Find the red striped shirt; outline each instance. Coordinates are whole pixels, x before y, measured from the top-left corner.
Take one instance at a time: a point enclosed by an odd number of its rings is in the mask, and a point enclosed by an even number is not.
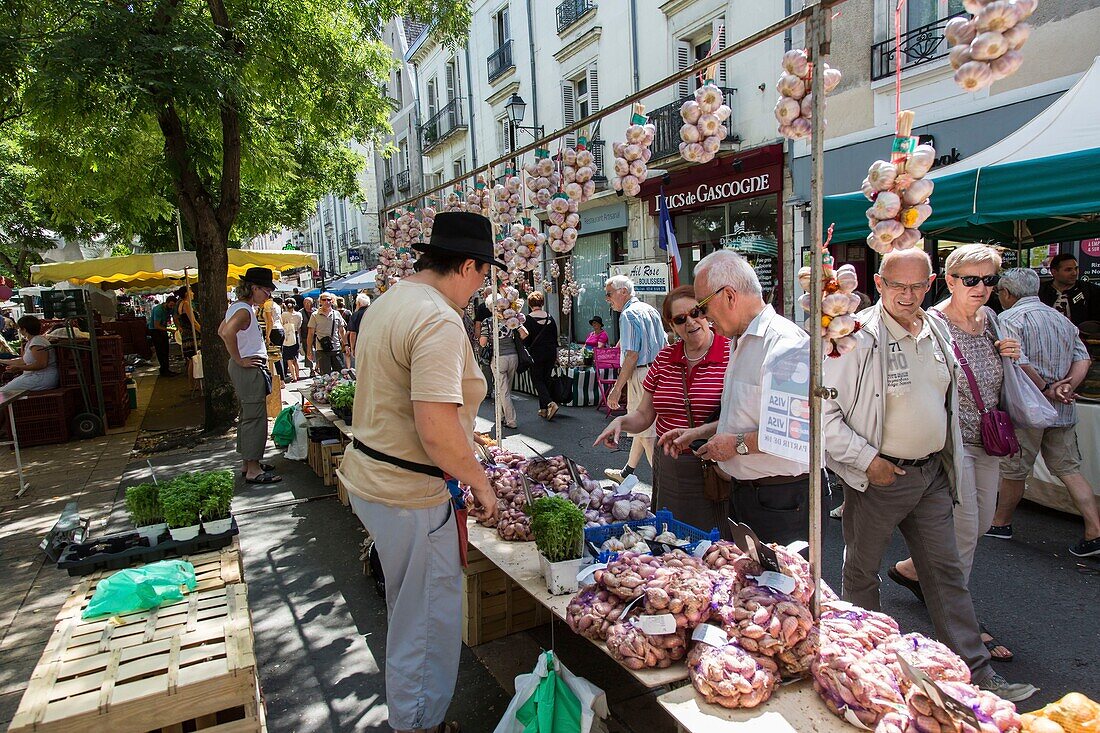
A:
[[[690,428],[684,396],[683,371],[688,364],[684,357],[683,341],[673,345],[662,348],[651,366],[643,383],[643,388],[651,394],[656,415],[656,432],[658,437],[673,428]],[[711,347],[703,359],[688,372],[687,383],[695,426],[703,425],[720,407],[725,373],[729,361],[730,339],[716,333]]]

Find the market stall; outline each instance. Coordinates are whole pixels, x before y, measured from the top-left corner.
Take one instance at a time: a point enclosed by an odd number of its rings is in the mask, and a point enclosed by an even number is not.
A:
[[[553,371],[552,376],[566,376],[573,382],[573,401],[569,404],[574,407],[585,407],[598,405],[600,401],[600,395],[598,383],[598,379],[607,379],[614,380],[616,375],[615,370],[611,369],[597,369],[591,366],[571,367],[563,367],[559,366]],[[537,395],[530,371],[516,375],[513,381],[513,390],[530,395]]]

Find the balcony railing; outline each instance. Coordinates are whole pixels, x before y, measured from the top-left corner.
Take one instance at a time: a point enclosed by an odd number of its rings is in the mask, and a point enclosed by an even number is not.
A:
[[[404,192],[409,192],[411,185],[410,176],[410,172],[407,168],[406,170],[399,172],[396,177],[396,186],[399,191]]]
[[[393,194],[395,190],[395,184],[393,176],[386,178],[383,183],[383,193],[388,196]]]
[[[464,119],[463,109],[459,98],[455,98],[433,115],[420,127],[421,143],[421,148],[425,152],[458,131],[467,129],[467,125]]]
[[[691,95],[659,108],[649,113],[649,120],[656,128],[654,140],[652,147],[652,159],[657,160],[673,155],[678,154],[681,140],[680,135],[680,129],[684,123],[680,115],[680,109],[684,101],[695,97]],[[733,95],[736,90],[729,88],[721,88],[725,95],[727,104],[731,104]],[[735,135],[730,127],[726,140],[732,139]]]
[[[491,82],[498,78],[508,70],[514,67],[512,51],[512,47],[513,41],[509,39],[502,44],[500,48],[493,52],[487,59],[488,71],[488,81]]]
[[[557,20],[557,33],[560,34],[569,27],[575,23],[591,10],[595,10],[596,6],[593,0],[565,0],[556,8]]]
[[[593,179],[598,183],[602,183],[608,180],[606,171],[604,165],[606,144],[604,140],[596,139],[588,141],[587,147],[593,154],[597,172]]]
[[[949,20],[966,13],[957,13],[929,24],[912,29],[900,37],[901,65],[903,70],[918,66],[946,56],[949,49],[944,33],[945,27]],[[885,78],[895,73],[896,40],[891,38],[871,46],[871,77],[873,81]]]

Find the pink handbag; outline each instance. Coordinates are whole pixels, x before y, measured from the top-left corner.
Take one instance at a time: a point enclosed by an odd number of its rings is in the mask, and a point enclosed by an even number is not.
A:
[[[958,362],[966,377],[971,392],[980,414],[980,433],[984,450],[988,455],[998,457],[1009,456],[1019,452],[1020,448],[1011,419],[1008,413],[999,409],[986,409],[978,385],[968,362],[957,345],[953,340],[952,345]]]

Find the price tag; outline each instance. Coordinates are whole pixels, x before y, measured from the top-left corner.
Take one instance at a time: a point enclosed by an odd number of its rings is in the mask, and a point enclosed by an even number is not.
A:
[[[911,154],[917,146],[918,141],[917,137],[895,137],[893,141],[891,151],[893,155],[905,156]]]
[[[793,592],[796,586],[795,579],[787,575],[770,571],[766,571],[757,576],[749,576],[756,580],[758,584],[771,588],[784,594],[789,595]]]
[[[848,722],[857,727],[864,730],[872,730],[860,720],[850,708],[844,706],[844,719]]]
[[[671,614],[662,614],[658,615],[640,615],[634,619],[634,625],[644,633],[651,635],[664,635],[674,633],[677,629],[675,617]]]
[[[692,640],[707,644],[716,647],[723,647],[729,643],[729,638],[727,633],[720,627],[709,624],[701,624],[694,629],[691,636]]]
[[[624,479],[616,488],[614,492],[615,497],[628,494],[632,492],[639,482],[638,478],[633,473]]]
[[[966,723],[976,730],[981,730],[981,724],[972,708],[944,692],[927,674],[909,664],[902,654],[897,654],[899,665],[906,676],[938,707],[944,710],[958,722]]]
[[[594,575],[596,571],[607,568],[607,563],[596,563],[583,568],[577,575],[577,580],[580,585],[584,586],[594,583]]]
[[[566,465],[573,482],[578,485],[583,486],[582,479],[576,463],[570,458],[566,457]]]
[[[767,569],[780,574],[783,569],[774,550],[759,540],[750,527],[730,519],[729,521],[735,543],[743,551]]]
[[[701,540],[698,544],[692,554],[697,558],[702,558],[713,543],[709,540]]]

